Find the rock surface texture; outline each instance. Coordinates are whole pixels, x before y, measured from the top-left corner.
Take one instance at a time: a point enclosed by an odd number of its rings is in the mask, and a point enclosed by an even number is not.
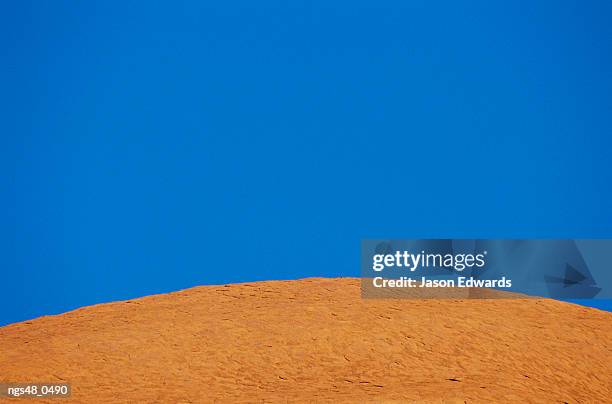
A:
[[[48,402],[118,403],[131,402],[188,403],[225,402],[519,402],[600,403],[612,401],[612,313],[546,299],[443,300],[361,299],[359,279],[322,279],[314,278],[292,281],[275,281],[198,287],[178,292],[82,308],[62,315],[44,317],[0,328],[0,382],[71,382],[73,393],[69,400],[53,399]],[[14,403],[24,399],[3,399]]]

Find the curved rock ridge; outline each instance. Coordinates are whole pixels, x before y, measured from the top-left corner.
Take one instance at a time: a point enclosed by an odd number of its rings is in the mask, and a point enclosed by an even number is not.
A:
[[[46,400],[50,402],[116,403],[131,402],[193,403],[212,402],[557,402],[561,403],[610,402],[612,395],[612,313],[547,299],[469,299],[463,300],[361,299],[359,278],[324,279],[313,278],[290,281],[273,281],[197,287],[184,291],[86,307],[60,315],[39,318],[0,328],[0,382],[71,382],[71,400]]]

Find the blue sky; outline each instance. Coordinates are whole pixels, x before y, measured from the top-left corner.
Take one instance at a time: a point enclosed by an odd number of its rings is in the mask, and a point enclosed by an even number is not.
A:
[[[610,146],[612,142],[612,5],[606,1],[398,2],[96,2],[23,2],[2,5],[2,133],[3,202],[1,246],[4,283],[0,300],[0,324],[66,311],[80,306],[207,284],[314,276],[358,276],[360,239],[368,238],[468,237],[473,238],[612,238]]]

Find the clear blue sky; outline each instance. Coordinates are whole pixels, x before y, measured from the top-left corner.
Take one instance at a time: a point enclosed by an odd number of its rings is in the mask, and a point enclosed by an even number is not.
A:
[[[2,109],[1,132],[2,202],[0,324],[66,311],[84,305],[175,290],[196,285],[313,276],[358,276],[360,240],[365,238],[470,237],[612,238],[612,3],[605,1],[453,1],[247,2],[17,1],[0,5]]]

